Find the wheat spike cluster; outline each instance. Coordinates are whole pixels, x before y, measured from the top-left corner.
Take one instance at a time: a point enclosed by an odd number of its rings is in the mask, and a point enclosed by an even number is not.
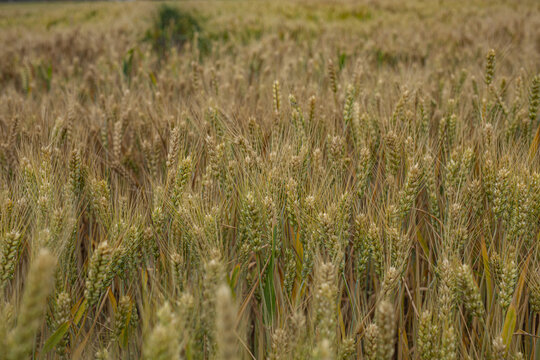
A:
[[[0,4],[0,358],[10,360],[37,359],[212,359],[428,360],[435,359],[540,360],[540,3],[536,1],[304,0],[282,1],[211,1]]]

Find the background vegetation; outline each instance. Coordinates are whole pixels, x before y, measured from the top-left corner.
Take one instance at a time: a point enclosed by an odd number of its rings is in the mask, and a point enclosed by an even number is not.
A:
[[[151,359],[540,359],[540,156],[537,149],[540,142],[540,4],[535,1],[295,1],[204,1],[173,4],[139,3],[0,4],[0,315],[0,354],[10,359],[47,358]]]

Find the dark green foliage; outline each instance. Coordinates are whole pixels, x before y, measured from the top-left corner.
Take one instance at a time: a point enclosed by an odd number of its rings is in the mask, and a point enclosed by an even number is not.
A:
[[[133,48],[129,50],[125,56],[122,61],[122,71],[124,75],[128,80],[130,83],[133,70],[134,48]]]
[[[152,28],[146,32],[145,40],[150,41],[154,50],[161,57],[165,57],[172,47],[182,48],[186,42],[191,41],[196,33],[200,33],[201,27],[198,20],[191,14],[175,7],[168,5],[162,5],[158,10],[153,22]]]

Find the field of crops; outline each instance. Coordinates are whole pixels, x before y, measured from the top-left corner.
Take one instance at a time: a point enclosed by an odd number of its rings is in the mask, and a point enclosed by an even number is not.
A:
[[[0,4],[0,358],[10,360],[35,359],[298,359],[341,360],[441,359],[540,360],[540,1],[504,1],[338,0],[218,1]]]

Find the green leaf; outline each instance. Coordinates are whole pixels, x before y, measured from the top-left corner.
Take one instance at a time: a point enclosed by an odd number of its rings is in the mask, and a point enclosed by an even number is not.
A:
[[[347,54],[343,53],[340,53],[339,55],[339,59],[338,63],[339,65],[339,69],[340,71],[344,68],[347,57]]]
[[[429,248],[419,229],[417,231],[417,239],[427,259],[428,257],[429,259]]]
[[[124,328],[121,333],[120,335],[120,339],[121,347],[125,348],[127,346],[129,338],[129,328],[131,319],[133,303],[130,303],[130,306],[129,311],[124,324]]]
[[[42,350],[44,354],[45,353],[49,352],[51,350],[61,341],[68,330],[70,326],[70,322],[68,321],[58,327],[58,328],[48,339],[45,343]]]
[[[486,278],[487,296],[487,300],[488,312],[491,308],[491,305],[493,293],[493,285],[490,266],[489,265],[489,258],[485,241],[484,237],[482,235],[481,240],[481,252],[483,260],[484,269],[484,273]]]
[[[153,72],[150,72],[149,75],[151,82],[154,86],[157,86],[157,80]]]
[[[511,304],[508,309],[504,323],[502,332],[501,336],[506,348],[508,348],[511,342],[515,327],[517,318],[516,313],[516,309],[514,305],[515,304]]]
[[[77,311],[77,312],[74,317],[74,323],[77,324],[78,324],[87,308],[87,301],[88,300],[84,299]]]
[[[238,281],[238,277],[240,270],[240,265],[238,264],[236,264],[230,277],[228,280],[228,283],[231,290],[231,292],[235,297],[235,290],[234,290],[236,286]]]
[[[276,234],[274,233],[272,245],[272,250],[268,266],[266,270],[266,274],[263,285],[263,290],[265,309],[265,320],[267,325],[271,325],[274,318],[277,306],[276,305],[276,298],[274,286],[275,247],[275,240]]]

